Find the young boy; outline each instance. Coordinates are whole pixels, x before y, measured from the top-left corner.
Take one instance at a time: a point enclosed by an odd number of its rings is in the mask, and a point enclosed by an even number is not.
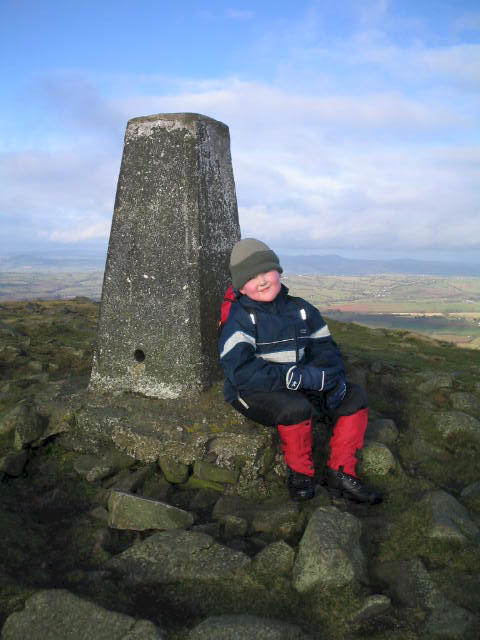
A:
[[[235,409],[256,422],[277,427],[281,439],[285,460],[289,469],[288,484],[292,498],[298,501],[314,497],[312,446],[312,416],[318,412],[314,405],[323,407],[322,411],[334,425],[325,478],[331,494],[374,504],[381,500],[380,495],[364,485],[355,473],[356,453],[362,446],[368,419],[366,396],[362,388],[346,381],[342,356],[318,310],[303,299],[289,297],[287,288],[279,282],[282,271],[277,255],[264,243],[254,238],[245,238],[236,243],[231,253],[230,268],[236,297],[219,338],[220,360],[226,376],[224,391],[225,398]]]

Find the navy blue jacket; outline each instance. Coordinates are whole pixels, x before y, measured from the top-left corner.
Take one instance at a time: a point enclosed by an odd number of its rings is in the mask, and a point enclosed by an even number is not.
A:
[[[279,293],[272,302],[257,302],[244,295],[240,295],[232,304],[229,315],[219,339],[219,350],[221,363],[226,376],[224,394],[227,402],[232,402],[238,395],[245,397],[252,392],[261,391],[266,392],[286,389],[286,374],[292,366],[311,364],[315,361],[316,366],[329,367],[343,364],[341,353],[332,338],[329,330],[319,311],[312,305],[303,299],[290,297],[287,289],[283,284]]]

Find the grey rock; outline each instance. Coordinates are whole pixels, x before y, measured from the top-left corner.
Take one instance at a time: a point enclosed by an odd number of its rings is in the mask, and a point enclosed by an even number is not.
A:
[[[154,474],[148,476],[143,485],[138,493],[144,497],[150,498],[155,500],[166,501],[172,490],[172,485],[167,481],[165,477]]]
[[[30,360],[27,365],[29,369],[35,373],[40,373],[43,371],[43,367],[42,363],[36,360]]]
[[[455,379],[454,374],[436,371],[427,371],[422,372],[421,377],[424,380],[417,387],[420,392],[425,393],[429,393],[441,389],[448,389],[452,387]]]
[[[297,503],[290,501],[283,501],[271,500],[258,505],[253,514],[251,525],[254,532],[268,534],[273,537],[288,538],[294,534],[300,532],[303,526],[304,520],[304,516],[300,511]]]
[[[0,434],[6,434],[15,430],[18,425],[31,420],[28,404],[24,401],[23,401],[18,404],[0,420]]]
[[[157,398],[171,399],[194,395],[210,386],[220,375],[215,327],[217,313],[229,282],[228,262],[231,249],[240,236],[228,126],[198,113],[154,114],[130,120],[127,125],[103,286],[97,343],[91,378],[91,389],[102,392],[130,391]]]
[[[456,542],[460,544],[466,544],[470,541],[476,542],[480,541],[480,532],[478,528],[471,519],[469,511],[452,496],[443,490],[435,490],[428,493],[423,499],[423,503],[426,505],[429,512],[429,520],[426,533],[430,538],[439,540]]]
[[[365,444],[360,453],[362,471],[369,475],[385,476],[394,471],[397,467],[397,463],[395,458],[389,448],[383,443],[374,441],[370,441]]]
[[[436,638],[448,640],[474,640],[478,639],[480,631],[480,626],[476,617],[469,611],[450,602],[446,602],[443,606],[436,608],[430,615],[426,621],[424,629],[424,633],[431,634]]]
[[[99,505],[91,509],[89,513],[91,517],[102,522],[107,523],[109,518],[109,514],[107,510],[104,506]]]
[[[212,537],[212,538],[216,538],[220,536],[220,525],[218,521],[214,522],[209,522],[192,526],[190,530],[193,532],[202,533],[206,534]]]
[[[88,481],[93,483],[98,482],[114,473],[115,469],[115,465],[113,461],[104,458],[100,458],[89,455],[83,455],[74,460],[73,467],[77,473]]]
[[[302,529],[304,518],[296,502],[274,499],[268,500],[261,503],[252,502],[236,496],[223,495],[218,499],[213,511],[213,518],[219,519],[226,515],[233,515],[241,517],[248,521],[254,532],[268,534],[273,537],[288,537]]]
[[[194,477],[208,481],[221,483],[234,484],[237,482],[240,469],[231,469],[223,468],[215,464],[203,461],[199,461],[194,464]]]
[[[2,631],[2,640],[24,640],[30,638],[38,640],[165,640],[167,636],[163,630],[146,620],[137,620],[127,615],[107,610],[95,604],[80,598],[63,589],[39,591],[27,600],[23,611],[12,613],[7,619]]]
[[[293,548],[283,541],[276,541],[268,545],[258,552],[254,559],[254,566],[257,572],[262,575],[267,577],[279,575],[288,575],[292,572],[295,557],[295,553]]]
[[[480,443],[480,421],[469,415],[459,411],[443,411],[437,413],[433,416],[435,426],[443,438],[458,434],[468,436],[478,443]]]
[[[193,515],[183,510],[165,503],[118,491],[112,491],[108,503],[109,518],[108,523],[111,528],[140,531],[153,529],[162,530],[181,528],[187,528],[193,524],[194,520]]]
[[[223,515],[219,521],[219,526],[222,537],[226,540],[230,540],[239,537],[245,536],[248,529],[248,522],[243,518],[233,515]]]
[[[31,399],[21,401],[4,417],[0,423],[0,433],[8,433],[14,430],[14,446],[18,451],[36,442],[48,438],[48,419],[38,414]]]
[[[476,415],[480,415],[480,400],[474,394],[466,392],[455,392],[450,395],[451,402],[453,408],[461,411],[465,411]]]
[[[200,510],[208,508],[213,506],[217,502],[219,495],[217,491],[210,490],[206,489],[202,489],[197,492],[193,498],[190,503],[190,508],[193,510]]]
[[[146,479],[154,473],[154,465],[150,464],[143,467],[132,472],[130,469],[123,469],[117,474],[107,480],[104,484],[105,487],[115,490],[123,491],[128,493],[135,492],[142,487]]]
[[[357,518],[346,512],[341,512],[334,507],[320,507],[315,510],[310,519],[301,540],[293,571],[293,587],[302,594],[316,587],[341,587],[357,581],[366,582],[367,578],[365,557],[360,546],[361,524]]]
[[[298,626],[281,621],[245,614],[235,615],[211,616],[205,620],[192,630],[188,636],[188,640],[303,640],[309,640],[310,636],[306,635]]]
[[[189,470],[188,465],[184,464],[171,456],[160,455],[158,459],[158,465],[167,480],[171,483],[184,483],[188,478]]]
[[[18,452],[11,452],[0,458],[0,472],[2,472],[15,477],[21,475],[28,459],[28,452],[25,450]]]
[[[358,623],[365,620],[373,618],[387,611],[391,606],[391,601],[389,597],[383,594],[374,594],[365,598],[359,610],[356,612],[352,621],[354,623]]]
[[[440,591],[430,576],[420,558],[414,558],[409,560],[387,563],[382,568],[380,572],[380,577],[386,581],[390,586],[395,596],[404,604],[411,607],[419,607],[426,610],[433,610],[444,605],[447,601],[445,597]]]
[[[388,446],[394,444],[398,438],[399,432],[394,420],[387,418],[381,418],[369,422],[365,437],[366,441],[372,440],[384,444]]]
[[[461,492],[461,496],[465,498],[470,498],[479,497],[480,495],[480,481],[478,481],[464,488]]]
[[[252,518],[258,505],[257,503],[240,496],[232,495],[221,495],[218,499],[214,507],[212,517],[218,519],[224,515],[237,515],[250,521]]]
[[[242,495],[248,495],[254,488],[258,493],[262,493],[260,476],[264,476],[275,460],[275,447],[273,437],[273,431],[267,427],[256,425],[255,431],[248,433],[237,433],[225,432],[212,439],[208,445],[208,454],[215,456],[217,465],[232,471],[236,480],[236,492]],[[240,474],[238,477],[239,465],[239,460],[241,464]]]
[[[475,616],[465,609],[454,604],[441,592],[428,572],[420,558],[414,558],[410,560],[390,563],[383,567],[383,577],[390,585],[397,598],[404,604],[411,607],[419,607],[429,612],[424,629],[424,633],[431,633],[440,638],[476,638],[475,631],[478,627],[478,621]]]
[[[121,573],[128,582],[134,584],[169,584],[186,580],[194,580],[198,582],[209,582],[226,576],[251,562],[244,553],[230,549],[218,543],[207,534],[175,529],[154,534],[108,561],[107,566]]]

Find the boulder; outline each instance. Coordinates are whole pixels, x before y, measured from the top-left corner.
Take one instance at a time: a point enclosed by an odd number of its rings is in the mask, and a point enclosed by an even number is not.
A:
[[[203,461],[199,461],[194,464],[193,476],[198,479],[224,484],[234,484],[237,482],[240,469],[231,469],[223,468],[215,464]]]
[[[434,414],[434,423],[441,436],[447,440],[450,436],[463,435],[472,438],[475,442],[480,444],[480,421],[474,417],[460,411],[441,411]]]
[[[397,464],[395,458],[389,448],[383,443],[374,441],[370,441],[361,449],[361,471],[369,476],[385,476],[396,470]]]
[[[420,374],[423,381],[418,385],[417,389],[422,393],[429,393],[441,389],[447,389],[452,388],[454,381],[454,375],[449,373],[437,371],[425,371]]]
[[[164,631],[148,620],[137,620],[130,616],[105,609],[62,589],[41,590],[27,600],[23,611],[13,613],[7,618],[2,631],[2,640],[24,640],[30,638],[38,640],[128,640],[163,640],[167,637]]]
[[[334,587],[341,587],[358,581],[367,582],[366,561],[360,546],[361,522],[354,516],[330,506],[317,508],[312,515],[300,542],[298,551],[293,570],[293,585],[296,590],[301,593],[307,592],[315,587],[325,588]]]
[[[283,541],[277,541],[268,545],[256,555],[253,562],[255,570],[261,575],[267,577],[282,575],[289,575],[293,567],[295,557],[295,553],[293,548]]]
[[[189,473],[189,469],[188,465],[182,463],[170,456],[161,455],[158,459],[158,465],[168,482],[173,483],[183,483],[187,481]]]
[[[480,533],[479,529],[471,519],[469,511],[458,501],[453,496],[442,490],[434,490],[427,493],[423,499],[423,503],[427,508],[429,515],[429,521],[427,526],[426,535],[431,538],[447,542],[456,542],[463,545],[473,542],[480,542]]]
[[[367,442],[372,440],[388,446],[393,444],[398,438],[399,432],[394,420],[387,418],[380,418],[369,423],[365,436]]]
[[[193,510],[201,510],[208,509],[214,506],[217,501],[219,496],[217,491],[206,489],[200,489],[195,495],[190,503],[190,508]]]
[[[16,430],[17,426],[23,423],[32,421],[28,405],[25,401],[20,401],[14,408],[1,418],[0,423],[0,434],[6,434]]]
[[[112,460],[108,460],[90,455],[83,455],[74,460],[73,467],[78,474],[83,477],[89,482],[94,483],[110,476],[115,472],[115,465]]]
[[[251,562],[244,553],[233,550],[218,543],[208,534],[174,529],[169,531],[157,532],[108,561],[107,566],[123,575],[128,582],[134,585],[151,584],[155,585],[176,583],[188,580],[193,581],[197,584],[204,584],[226,576]]]
[[[475,415],[480,415],[480,400],[474,394],[466,392],[455,392],[450,395],[451,403],[453,408],[457,410],[464,411],[468,413],[472,413]]]
[[[213,518],[218,519],[226,515],[233,515],[243,518],[248,521],[253,532],[266,534],[273,538],[287,538],[301,531],[305,517],[300,511],[298,503],[288,500],[274,498],[261,503],[251,502],[236,496],[223,495],[218,500],[213,511]]]
[[[413,558],[409,560],[389,563],[382,568],[383,577],[389,584],[397,598],[404,604],[410,607],[418,607],[430,612],[425,624],[424,633],[434,633],[436,637],[455,638],[473,638],[472,634],[477,627],[478,622],[474,615],[467,610],[452,603],[438,588],[426,569],[420,558]]]
[[[299,627],[282,621],[244,614],[234,615],[211,616],[194,628],[188,636],[188,640],[250,640],[254,639],[261,640],[307,640],[311,637],[306,635]]]
[[[391,606],[391,601],[389,597],[383,594],[374,594],[366,597],[358,611],[356,612],[352,621],[353,623],[357,623],[374,618],[388,610]]]
[[[135,492],[143,486],[147,478],[154,474],[154,464],[152,463],[133,471],[130,469],[123,469],[114,476],[108,479],[104,484],[105,487],[129,493]]]
[[[461,496],[465,498],[471,498],[480,497],[480,481],[478,481],[465,487],[461,492]]]
[[[119,491],[112,491],[109,498],[108,505],[109,516],[108,525],[112,528],[140,531],[156,529],[161,530],[187,528],[193,524],[194,518],[192,514],[171,505],[158,501]]]
[[[478,638],[480,633],[480,625],[477,619],[471,612],[448,601],[446,601],[443,606],[438,607],[432,611],[427,620],[424,629],[425,634],[431,634],[436,638],[445,638],[445,640],[465,640]]]
[[[462,500],[466,503],[469,508],[475,511],[480,511],[480,481],[478,481],[465,487],[461,492],[461,496]]]
[[[223,515],[219,521],[219,530],[223,539],[228,540],[240,537],[245,536],[248,530],[248,521],[238,516],[230,515]]]
[[[0,472],[2,472],[12,476],[20,476],[22,473],[28,458],[28,452],[25,450],[18,452],[9,452],[4,456],[0,458]]]

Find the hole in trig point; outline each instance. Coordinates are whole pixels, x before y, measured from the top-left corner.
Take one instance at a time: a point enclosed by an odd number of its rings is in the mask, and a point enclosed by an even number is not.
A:
[[[146,357],[144,351],[140,349],[136,349],[134,353],[135,360],[138,362],[144,362]]]

